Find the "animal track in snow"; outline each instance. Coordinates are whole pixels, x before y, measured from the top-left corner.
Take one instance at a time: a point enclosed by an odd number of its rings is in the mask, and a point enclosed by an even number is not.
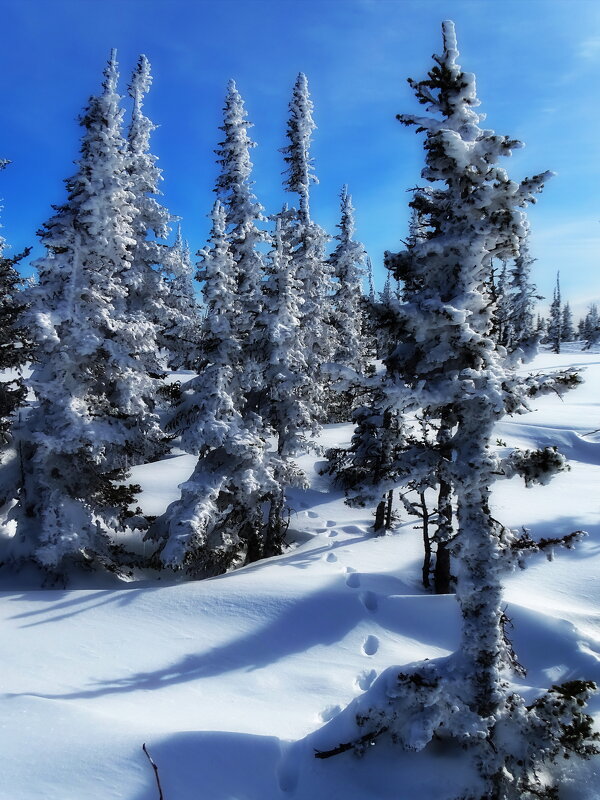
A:
[[[326,523],[326,525],[328,528],[335,527],[337,523],[336,522],[332,520],[328,520]]]
[[[379,646],[379,640],[377,636],[373,635],[368,635],[365,640],[362,646],[363,653],[368,656],[371,656],[378,652]]]
[[[326,559],[327,562],[335,562],[338,560],[336,555],[332,552],[331,552],[327,554]]]
[[[306,511],[306,516],[312,519],[314,519],[318,518],[319,515],[315,512],[311,511]]]
[[[372,612],[377,611],[378,607],[378,598],[373,592],[369,591],[365,591],[360,594],[360,599],[367,611]]]
[[[352,571],[347,576],[346,581],[346,585],[350,588],[358,588],[360,585],[360,576],[358,572]]]
[[[377,676],[376,670],[372,669],[370,670],[364,670],[359,673],[356,678],[354,682],[355,688],[364,691],[368,690],[374,681]],[[364,646],[363,644],[363,651],[366,644],[366,641]],[[371,638],[376,638],[374,637],[368,637]]]
[[[338,535],[338,531],[336,530],[329,530],[327,534],[329,538],[330,537],[334,537]]]

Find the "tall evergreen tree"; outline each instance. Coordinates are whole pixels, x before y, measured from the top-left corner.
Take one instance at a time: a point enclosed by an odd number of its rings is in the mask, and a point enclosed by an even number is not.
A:
[[[573,316],[570,307],[570,305],[567,301],[563,306],[561,324],[562,322],[562,341],[567,342],[571,342],[575,340],[576,336],[573,320]]]
[[[592,346],[600,339],[600,314],[596,304],[592,303],[586,316],[584,322],[583,330],[584,336],[586,342],[585,349],[589,349]]]
[[[448,435],[445,472],[457,504],[458,534],[455,541],[456,593],[462,620],[460,651],[450,657],[413,665],[407,670],[392,667],[371,690],[372,704],[362,701],[357,747],[386,734],[407,749],[421,750],[433,739],[456,739],[471,754],[480,779],[478,789],[466,785],[464,796],[500,800],[517,800],[529,796],[552,796],[547,787],[552,764],[573,753],[597,752],[588,717],[578,729],[576,746],[566,733],[582,720],[581,709],[593,685],[586,682],[555,688],[531,707],[509,688],[509,659],[502,622],[501,573],[520,563],[525,552],[543,548],[525,536],[520,539],[493,518],[490,508],[490,486],[499,475],[520,475],[529,483],[546,483],[555,472],[564,468],[564,459],[552,447],[538,452],[516,451],[504,458],[495,456],[490,446],[495,423],[507,413],[524,413],[530,393],[568,388],[579,380],[572,374],[556,377],[550,390],[543,380],[525,381],[507,368],[490,336],[493,312],[485,287],[491,257],[516,258],[524,227],[523,206],[541,189],[548,173],[515,184],[496,162],[521,143],[480,127],[474,76],[463,72],[457,63],[458,53],[453,22],[444,22],[444,49],[424,82],[410,81],[420,102],[428,107],[431,117],[400,115],[400,121],[425,132],[426,165],[421,176],[436,188],[428,205],[431,232],[426,240],[394,257],[395,274],[413,288],[404,308],[405,338],[386,360],[386,402],[397,409],[426,408]],[[428,474],[437,454],[421,444],[409,444],[393,466],[398,478],[413,481]],[[558,541],[568,545],[580,535],[576,532]],[[338,747],[321,758],[348,749]]]
[[[529,231],[521,243],[519,254],[514,261],[511,284],[512,292],[512,318],[514,339],[513,344],[514,349],[520,348],[524,353],[525,358],[531,357],[537,349],[538,339],[535,328],[534,319],[534,308],[536,299],[541,299],[537,293],[536,287],[531,281],[531,269],[535,260],[531,257],[529,249]]]
[[[182,430],[182,447],[199,456],[194,473],[182,486],[182,497],[170,505],[156,524],[152,535],[159,541],[159,552],[162,563],[175,569],[185,569],[194,577],[208,577],[272,553],[272,543],[267,537],[272,528],[263,521],[275,497],[278,504],[282,488],[276,474],[280,463],[267,452],[261,419],[257,415],[239,412],[240,384],[232,364],[238,364],[242,345],[237,325],[241,310],[235,277],[236,270],[227,233],[226,211],[218,200],[212,212],[212,230],[209,246],[203,253],[203,291],[207,309],[200,376],[187,384],[176,422]]]
[[[156,414],[166,367],[161,348],[167,346],[171,340],[165,336],[165,331],[170,328],[177,313],[170,302],[169,285],[174,278],[171,250],[164,240],[168,237],[172,217],[166,208],[158,202],[162,173],[157,164],[157,157],[150,152],[150,137],[156,127],[144,113],[144,99],[152,84],[150,64],[145,55],[141,55],[133,72],[128,89],[133,104],[127,139],[129,162],[130,188],[134,196],[135,216],[133,222],[135,243],[129,268],[123,279],[127,288],[127,312],[134,319],[139,330],[144,329],[144,334],[131,344],[148,377],[144,400],[150,413]],[[138,433],[154,450],[150,457],[156,457],[166,451],[168,439],[161,435],[153,442],[154,436],[141,425]]]
[[[290,234],[286,227],[290,219],[289,213],[285,208],[275,219],[274,247],[270,255],[270,276],[265,288],[265,304],[261,323],[265,332],[263,341],[266,348],[264,355],[265,369],[264,382],[267,396],[260,409],[275,433],[278,453],[285,457],[294,456],[306,451],[309,446],[308,435],[312,432],[316,415],[312,402],[312,396],[301,327],[301,292],[302,284],[297,275],[292,254],[292,244]]]
[[[363,327],[361,296],[361,286],[365,269],[366,253],[363,245],[353,239],[355,229],[354,210],[351,197],[348,193],[347,187],[343,187],[341,194],[341,219],[338,225],[339,232],[336,236],[337,245],[329,259],[333,275],[338,281],[337,290],[332,302],[332,319],[336,332],[336,350],[334,354],[334,361],[352,368],[362,375],[366,368],[366,357],[362,335]]]
[[[562,340],[562,309],[560,288],[559,273],[557,273],[556,285],[554,290],[552,303],[550,307],[547,334],[547,340],[552,347],[553,352],[560,353],[560,349]]]
[[[228,85],[224,109],[222,130],[225,136],[216,152],[220,170],[216,184],[215,191],[225,210],[228,239],[234,264],[239,302],[239,315],[236,326],[241,339],[240,360],[235,368],[240,372],[241,385],[246,393],[260,389],[262,385],[262,367],[256,360],[257,346],[261,339],[260,320],[263,299],[262,285],[264,274],[264,267],[261,246],[268,238],[259,225],[264,221],[263,209],[253,193],[253,183],[251,179],[252,165],[249,151],[257,145],[248,135],[248,129],[253,125],[248,121],[243,101],[232,79]]]
[[[201,329],[202,324],[200,307],[196,298],[194,272],[188,243],[183,239],[180,226],[178,223],[176,239],[170,250],[170,271],[172,275],[167,284],[168,289],[167,302],[169,310],[169,321],[159,338],[159,342],[168,352],[167,366],[171,369],[196,369],[199,360],[202,340]]]
[[[37,401],[19,429],[22,482],[14,515],[17,520],[17,535],[9,542],[10,558],[32,559],[56,573],[66,573],[74,563],[114,565],[111,536],[127,514],[133,487],[123,485],[128,465],[149,457],[161,436],[157,420],[146,401],[152,387],[137,347],[148,329],[140,315],[129,313],[129,276],[136,244],[134,224],[138,212],[131,187],[129,153],[121,132],[122,113],[117,88],[118,73],[114,50],[104,74],[103,93],[92,98],[80,122],[84,130],[77,173],[66,181],[68,197],[39,233],[48,254],[36,262],[39,281],[28,293],[29,308],[25,317],[36,340],[38,359],[30,381]]]
[[[302,283],[302,300],[301,313],[304,349],[313,396],[311,404],[317,411],[313,424],[323,419],[326,414],[323,407],[325,378],[321,368],[323,364],[331,360],[333,343],[335,339],[330,323],[330,308],[333,285],[330,266],[325,256],[326,234],[310,217],[310,184],[317,182],[310,153],[310,145],[312,134],[316,127],[312,117],[313,105],[309,95],[306,76],[300,73],[295,84],[289,108],[290,114],[287,127],[288,145],[282,150],[287,167],[284,187],[289,191],[297,194],[299,199],[299,209],[293,224],[286,226],[293,237],[292,248],[295,272]]]
[[[24,281],[14,266],[29,254],[30,249],[11,257],[5,255],[6,243],[4,238],[0,236],[0,370],[10,370],[12,374],[8,373],[0,382],[0,460],[2,460],[2,451],[12,438],[10,433],[14,420],[15,413],[26,397],[26,387],[21,372],[23,368],[33,355],[33,346],[27,330],[22,321],[22,316],[26,307],[22,290]],[[9,162],[0,159],[0,169],[4,169]]]

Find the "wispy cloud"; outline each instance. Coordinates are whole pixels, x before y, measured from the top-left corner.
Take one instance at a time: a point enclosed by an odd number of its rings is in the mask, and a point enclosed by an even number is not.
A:
[[[595,36],[584,39],[579,45],[577,52],[577,56],[581,61],[590,62],[600,60],[600,36]]]

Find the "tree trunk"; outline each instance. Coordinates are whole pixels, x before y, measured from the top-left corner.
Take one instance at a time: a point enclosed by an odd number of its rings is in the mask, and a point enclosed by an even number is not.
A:
[[[424,549],[424,556],[422,570],[422,581],[424,588],[429,589],[431,584],[429,575],[430,576],[432,553],[431,542],[429,536],[429,514],[425,499],[425,493],[420,491],[420,497],[422,520],[422,529]]]
[[[387,495],[386,505],[385,520],[385,530],[391,530],[392,524],[393,498],[393,490],[390,490]]]
[[[471,481],[471,474],[465,484],[458,467],[456,480],[454,484],[458,502],[458,518],[460,558],[457,562],[456,593],[463,621],[460,652],[464,663],[464,672],[471,690],[470,706],[483,718],[493,716],[504,701],[507,690],[502,678],[502,591],[500,576],[502,567],[501,550],[494,522],[489,511],[490,474],[494,467],[486,446],[492,434],[492,422],[482,426],[481,420],[492,420],[492,414],[486,408],[482,413],[476,406],[488,404],[484,398],[477,403],[469,402],[467,411],[460,423],[457,438],[462,439],[462,445],[457,443],[457,464],[469,464],[471,472],[476,469],[477,480]]]
[[[450,410],[445,410],[442,414],[437,439],[440,455],[440,467],[438,471],[439,490],[438,495],[438,524],[434,539],[436,543],[436,561],[434,571],[434,585],[436,594],[451,594],[451,583],[449,543],[454,534],[453,527],[452,485],[445,475],[444,465],[451,463],[451,450],[450,441],[453,424],[453,418]]]
[[[375,517],[374,528],[374,532],[378,535],[382,535],[385,531],[386,502],[385,496],[379,503],[376,508]]]

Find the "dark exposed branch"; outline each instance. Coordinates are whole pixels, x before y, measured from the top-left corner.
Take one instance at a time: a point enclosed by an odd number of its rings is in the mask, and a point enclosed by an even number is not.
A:
[[[377,738],[388,730],[388,726],[384,726],[376,731],[372,731],[351,742],[343,743],[332,749],[327,751],[315,750],[315,758],[324,759],[332,757],[348,751],[358,746],[375,743],[374,742]]]
[[[155,776],[158,790],[159,794],[159,800],[164,800],[164,796],[162,790],[158,768],[156,764],[150,755],[148,751],[145,742],[142,747],[142,748],[150,763],[154,771]]]

